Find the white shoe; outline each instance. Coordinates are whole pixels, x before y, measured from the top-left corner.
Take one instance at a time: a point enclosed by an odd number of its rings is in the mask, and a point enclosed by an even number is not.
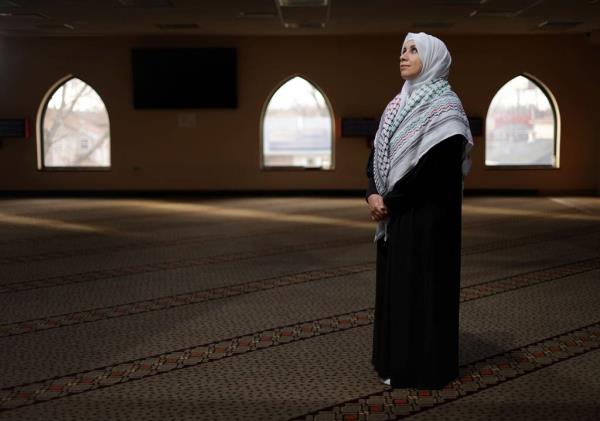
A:
[[[389,377],[388,379],[379,378],[379,381],[384,384],[389,386],[391,385],[391,381]]]

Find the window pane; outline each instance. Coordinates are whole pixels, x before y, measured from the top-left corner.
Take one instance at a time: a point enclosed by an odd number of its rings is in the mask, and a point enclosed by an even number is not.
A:
[[[555,131],[556,124],[554,111],[548,98],[541,88],[526,77],[518,76],[503,86],[492,100],[486,120],[486,165],[556,165],[555,146]]]
[[[263,130],[263,161],[265,166],[286,166],[313,167],[327,169],[331,168],[332,130],[332,116],[324,97],[314,86],[301,77],[295,77],[282,85],[271,98],[264,115]]]
[[[46,107],[42,124],[43,136],[44,166],[49,167],[110,167],[110,135],[108,114],[103,102],[99,96],[91,87],[80,80],[75,78],[67,81],[52,95]]]

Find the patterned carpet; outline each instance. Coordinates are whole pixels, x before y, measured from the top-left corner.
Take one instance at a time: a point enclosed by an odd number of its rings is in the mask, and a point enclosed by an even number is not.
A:
[[[374,295],[374,227],[362,198],[180,198],[180,199],[71,198],[1,199],[0,213],[0,420],[390,420],[406,418],[424,420],[600,420],[600,197],[466,197],[463,204],[463,227],[460,332],[460,378],[442,390],[392,389],[380,383],[370,364]]]

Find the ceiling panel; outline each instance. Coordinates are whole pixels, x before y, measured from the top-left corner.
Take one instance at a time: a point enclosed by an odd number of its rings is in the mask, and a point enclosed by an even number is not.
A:
[[[435,33],[477,34],[518,34],[583,33],[600,31],[600,2],[596,0],[428,0],[423,1],[379,0],[328,0],[326,6],[318,5],[311,9],[310,2],[300,2],[300,9],[285,8],[288,20],[305,24],[285,26],[285,16],[276,0],[232,0],[226,1],[166,0],[0,0],[0,34],[24,36],[28,35],[91,36],[181,34],[218,35],[284,35],[317,34],[325,35],[403,33],[409,31],[428,30]]]

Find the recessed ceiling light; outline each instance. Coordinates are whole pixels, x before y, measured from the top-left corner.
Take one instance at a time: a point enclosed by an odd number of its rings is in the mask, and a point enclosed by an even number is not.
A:
[[[326,24],[322,22],[284,22],[284,27],[287,28],[291,29],[312,28],[319,28],[317,29],[325,28]]]
[[[324,28],[329,19],[331,4],[331,0],[276,0],[277,11],[281,24],[286,28]]]

